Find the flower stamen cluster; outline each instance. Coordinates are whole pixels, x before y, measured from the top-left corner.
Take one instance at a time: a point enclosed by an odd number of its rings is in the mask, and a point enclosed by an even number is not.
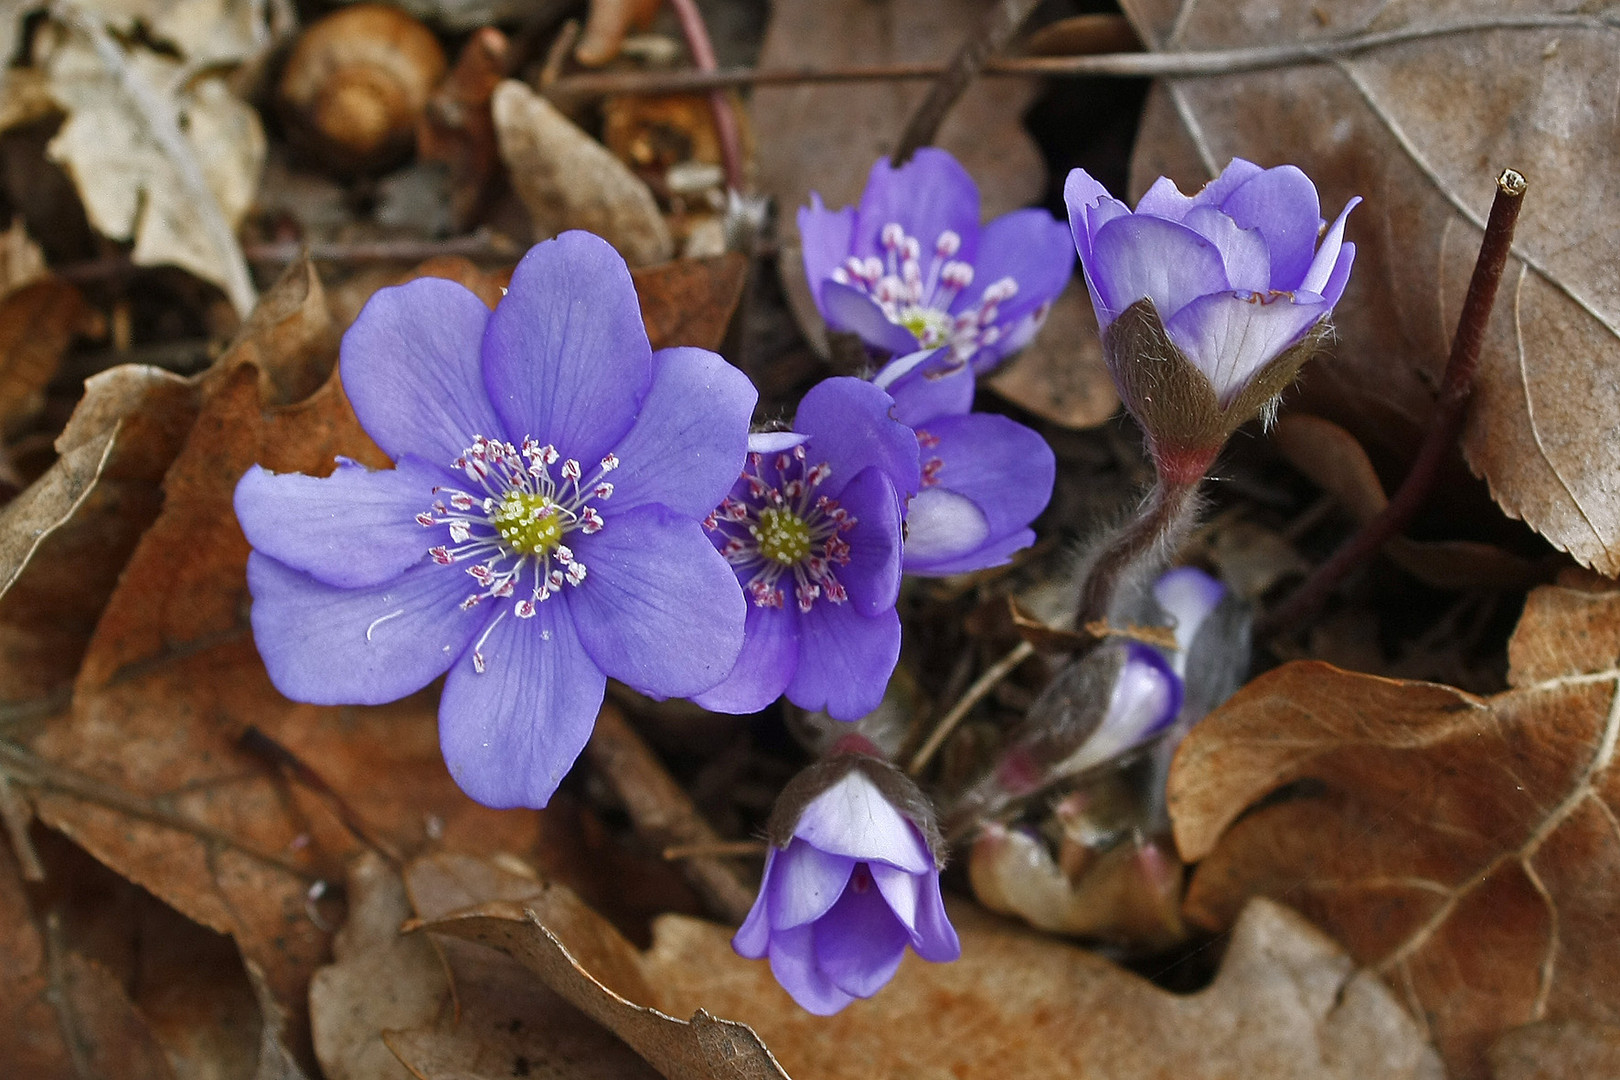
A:
[[[483,590],[468,595],[459,606],[467,611],[487,599],[507,599],[515,595],[525,571],[532,571],[533,585],[529,595],[513,604],[512,614],[521,620],[534,617],[537,607],[566,586],[579,586],[587,576],[586,566],[562,540],[573,530],[589,536],[603,529],[603,518],[590,501],[610,499],[615,486],[604,478],[621,464],[614,453],[603,456],[591,481],[583,482],[581,463],[571,458],[562,461],[556,448],[527,436],[520,446],[475,434],[471,444],[452,464],[475,484],[482,495],[447,487],[435,487],[432,507],[415,518],[425,528],[448,527],[451,544],[432,545],[427,553],[440,566],[475,559],[466,571]],[[549,470],[561,460],[559,482]]]
[[[925,272],[921,260],[921,243],[896,221],[883,224],[879,237],[885,258],[851,256],[831,273],[831,280],[864,293],[877,304],[886,319],[915,335],[920,349],[950,346],[959,362],[967,362],[983,347],[994,346],[1003,335],[998,323],[1000,305],[1018,295],[1018,282],[1007,275],[987,286],[978,302],[953,314],[951,309],[961,292],[972,284],[976,272],[970,263],[952,258],[962,249],[961,235],[948,228],[939,233],[932,246],[932,257]]]
[[[834,570],[850,562],[850,545],[841,536],[857,526],[857,519],[832,498],[816,491],[832,475],[826,462],[808,466],[803,445],[771,455],[751,451],[741,476],[747,494],[728,496],[704,522],[705,527],[725,538],[719,550],[740,574],[751,573],[743,586],[756,607],[782,608],[786,598],[781,579],[790,574],[794,582],[793,592],[800,612],[809,612],[819,597],[840,605],[849,599]]]

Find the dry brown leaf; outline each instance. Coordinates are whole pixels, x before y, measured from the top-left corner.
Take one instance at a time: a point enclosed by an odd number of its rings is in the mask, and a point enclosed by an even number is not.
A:
[[[1558,1080],[1620,1076],[1620,1027],[1566,1022],[1537,1023],[1510,1031],[1497,1041],[1490,1054],[1492,1080]]]
[[[6,976],[0,979],[0,1030],[8,1034],[0,1040],[0,1075],[11,1077],[52,1077],[69,1075],[72,1065],[52,999],[44,938],[35,924],[11,846],[0,841],[0,969]]]
[[[1107,421],[1119,407],[1119,397],[1103,360],[1095,314],[1083,288],[1073,281],[1056,300],[1041,331],[1034,341],[994,374],[986,384],[1007,400],[1049,421],[1074,429],[1092,428]]]
[[[88,310],[78,289],[71,283],[48,277],[8,291],[0,286],[0,432],[15,434],[15,428],[43,406],[45,388],[55,374],[62,355],[83,326]]]
[[[1192,919],[1227,926],[1254,894],[1284,898],[1343,941],[1357,960],[1382,974],[1428,1027],[1457,1077],[1483,1077],[1487,1047],[1506,1028],[1543,1019],[1620,1023],[1620,1002],[1611,991],[1620,978],[1615,899],[1620,893],[1620,776],[1613,759],[1620,728],[1620,592],[1546,586],[1532,593],[1509,648],[1509,690],[1484,700],[1439,684],[1397,681],[1348,672],[1317,662],[1293,662],[1260,677],[1196,727],[1178,751],[1169,783],[1170,807],[1181,855],[1200,864],[1186,904]],[[1257,805],[1294,784],[1294,797]]]
[[[575,59],[584,66],[597,67],[607,63],[616,57],[624,40],[634,27],[646,28],[661,5],[661,0],[591,0],[584,28],[574,52]]]
[[[749,260],[740,253],[732,252],[714,258],[682,259],[631,271],[652,347],[694,346],[711,350],[719,349],[740,300],[747,277]]]
[[[587,229],[607,239],[633,267],[663,261],[674,254],[673,239],[649,188],[613,155],[522,82],[508,79],[496,88],[491,102],[499,147],[514,187],[531,215],[537,240],[574,228]]]
[[[1614,55],[1620,28],[1598,16],[1537,28],[1522,22],[1592,9],[1560,0],[1513,6],[1519,26],[1475,29],[1373,49],[1329,62],[1249,74],[1162,83],[1151,96],[1132,169],[1136,191],[1164,172],[1191,190],[1239,155],[1267,165],[1294,162],[1314,178],[1330,213],[1356,193],[1367,198],[1346,233],[1358,246],[1357,267],[1335,317],[1340,336],[1332,358],[1312,364],[1299,399],[1310,409],[1344,424],[1381,460],[1407,462],[1428,419],[1500,167],[1513,166],[1528,176],[1530,186],[1486,343],[1464,443],[1467,459],[1501,506],[1584,564],[1612,576],[1620,573],[1620,430],[1612,421],[1620,410],[1620,235],[1611,225],[1611,208],[1620,201],[1620,144],[1613,131]],[[1333,39],[1364,31],[1488,21],[1508,8],[1481,0],[1412,0],[1374,5],[1345,0],[1305,5],[1262,0],[1223,5],[1136,0],[1125,5],[1143,39],[1159,49],[1210,49]]]
[[[59,458],[43,476],[0,511],[0,701],[17,704],[64,691],[72,683],[96,623],[138,539],[160,510],[160,480],[177,452],[195,413],[194,390],[181,378],[154,368],[122,365],[88,379],[83,400],[57,443]]]
[[[857,203],[873,163],[892,152],[912,112],[929,92],[926,82],[894,81],[880,83],[757,88],[750,98],[751,125],[758,138],[759,190],[775,199],[782,224],[779,268],[796,316],[811,340],[823,341],[822,323],[806,283],[794,216],[814,189],[831,209]],[[758,62],[761,68],[819,67],[949,60],[992,7],[983,0],[777,0]],[[978,80],[955,105],[939,133],[938,144],[956,156],[978,184],[986,219],[1033,203],[1045,192],[1046,173],[1041,154],[1022,126],[1022,115],[1035,98],[1036,85],[1008,80]]]
[[[731,951],[728,928],[675,915],[658,920],[652,951],[638,956],[621,941],[612,948],[615,964],[635,963],[630,973],[606,975],[588,959],[605,944],[584,931],[573,899],[554,887],[520,905],[505,902],[437,921],[428,928],[496,945],[524,962],[560,991],[598,1004],[604,1019],[671,1078],[712,1075],[697,1056],[654,1058],[651,1051],[669,1054],[671,1037],[729,1037],[730,1075],[780,1075],[752,1033],[758,1031],[789,1074],[809,1078],[940,1075],[1134,1080],[1147,1074],[1187,1078],[1440,1078],[1439,1063],[1387,990],[1363,973],[1327,938],[1281,906],[1259,901],[1240,923],[1214,986],[1194,996],[1174,996],[1088,952],[1051,941],[961,903],[950,907],[965,948],[960,962],[931,966],[908,956],[891,986],[829,1019],[806,1014],[775,984],[765,964],[741,960]],[[633,1005],[606,990],[604,984],[667,1015]],[[668,1016],[691,1014],[695,1019],[684,1033]],[[748,1024],[714,1020],[714,1014],[738,1018]]]
[[[510,958],[464,941],[422,936],[414,940],[439,949],[454,984],[454,1010],[447,1004],[435,1023],[385,1033],[385,1042],[416,1076],[432,1080],[479,1077],[500,1078],[533,1073],[562,1080],[649,1080],[656,1075],[633,1051]],[[546,891],[530,869],[507,856],[489,860],[442,854],[415,859],[406,869],[406,883],[413,904],[422,918],[439,918],[453,911],[494,899],[521,900]],[[574,902],[582,920],[591,917],[588,910]]]
[[[476,220],[499,164],[491,103],[492,93],[506,73],[509,42],[496,27],[485,26],[473,34],[463,46],[449,74],[432,95],[417,125],[417,149],[420,159],[441,162],[450,172],[452,218],[458,229],[466,229]]]
[[[1271,436],[1280,453],[1296,468],[1340,502],[1357,522],[1364,524],[1382,512],[1389,502],[1373,465],[1354,436],[1333,422],[1299,412],[1280,418]],[[1426,584],[1449,589],[1492,588],[1505,589],[1524,588],[1546,578],[1533,563],[1493,545],[1468,541],[1416,541],[1397,535],[1384,544],[1384,553],[1395,563]]]

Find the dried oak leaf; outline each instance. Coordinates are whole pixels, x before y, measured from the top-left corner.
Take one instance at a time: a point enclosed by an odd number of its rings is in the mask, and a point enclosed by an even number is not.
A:
[[[1620,1077],[1620,1027],[1565,1021],[1535,1023],[1509,1032],[1497,1041],[1490,1053],[1491,1077],[1495,1080],[1561,1080],[1578,1077]]]
[[[1313,177],[1332,212],[1357,193],[1368,200],[1352,217],[1348,237],[1358,243],[1357,267],[1335,316],[1339,340],[1332,359],[1312,364],[1299,397],[1309,409],[1346,425],[1380,461],[1407,462],[1429,415],[1500,167],[1519,168],[1531,182],[1486,342],[1464,441],[1465,457],[1502,507],[1583,563],[1612,577],[1620,572],[1620,430],[1612,422],[1620,407],[1620,236],[1612,226],[1612,208],[1620,199],[1620,147],[1611,110],[1620,24],[1570,0],[1545,0],[1511,6],[1484,0],[1403,0],[1375,5],[1354,0],[1292,5],[1260,0],[1224,5],[1135,0],[1125,5],[1143,39],[1163,51],[1324,42],[1362,32],[1458,26],[1460,30],[1378,47],[1325,62],[1230,76],[1162,82],[1152,93],[1132,168],[1137,191],[1162,172],[1194,188],[1237,155],[1265,164],[1295,163]]]
[[[381,1038],[414,1075],[430,1080],[479,1077],[502,1078],[536,1072],[560,1080],[652,1080],[657,1074],[626,1045],[511,958],[459,939],[418,935],[407,939],[431,951],[437,949],[453,986],[453,1008],[447,994],[439,1013],[417,1026],[386,1031]],[[489,900],[523,900],[547,891],[530,869],[513,858],[480,859],[440,853],[416,859],[405,870],[405,885],[418,915],[429,920]],[[589,911],[574,899],[572,909],[590,919]]]
[[[1541,1019],[1620,1024],[1620,953],[1615,898],[1620,895],[1620,771],[1613,763],[1620,721],[1620,592],[1549,586],[1533,591],[1509,647],[1509,690],[1483,699],[1440,684],[1398,681],[1344,671],[1319,662],[1293,662],[1259,677],[1196,727],[1178,751],[1169,782],[1170,809],[1183,858],[1200,861],[1186,904],[1191,919],[1226,926],[1255,894],[1283,898],[1336,936],[1360,963],[1383,976],[1427,1027],[1457,1077],[1483,1077],[1486,1049],[1502,1030]]]
[[[521,903],[499,902],[434,921],[425,928],[490,944],[511,954],[634,1046],[670,1080],[715,1075],[719,1060],[736,1076],[843,1078],[938,1075],[1125,1080],[1145,1076],[1283,1078],[1441,1077],[1439,1061],[1385,987],[1363,973],[1327,938],[1282,906],[1258,901],[1238,924],[1221,974],[1210,988],[1194,996],[1175,996],[1087,951],[1059,944],[962,903],[949,908],[964,945],[961,961],[933,966],[909,957],[884,991],[827,1019],[806,1014],[775,984],[766,965],[740,960],[730,949],[731,929],[677,915],[656,922],[653,948],[644,955],[603,935],[601,924],[556,886]],[[692,1014],[690,1026],[670,1018]]]
[[[0,288],[0,433],[15,434],[19,424],[38,412],[44,402],[44,390],[56,372],[61,356],[84,325],[89,312],[77,287],[52,276],[6,291]]]
[[[538,833],[533,815],[501,813],[475,805],[456,788],[439,755],[434,696],[425,693],[381,708],[319,708],[290,703],[273,690],[258,658],[247,622],[246,543],[231,512],[237,479],[256,461],[278,471],[329,472],[338,453],[380,466],[386,461],[358,428],[334,372],[313,396],[291,405],[271,406],[261,396],[262,375],[252,359],[269,354],[284,362],[327,332],[296,298],[303,284],[294,276],[266,304],[285,317],[264,319],[196,384],[201,407],[162,483],[162,508],[137,544],[101,614],[66,711],[43,720],[30,746],[40,760],[30,779],[40,816],[112,868],[202,924],[234,938],[269,994],[268,1011],[285,1010],[288,1044],[305,1053],[304,1003],[309,976],[326,958],[330,935],[306,910],[306,895],[314,880],[335,878],[359,844],[343,822],[352,819],[393,850],[412,851],[437,843],[472,850],[527,849]],[[240,739],[250,728],[278,744],[319,776],[321,789],[290,781],[269,760],[244,748]],[[333,812],[334,792],[348,814]]]
[[[84,397],[56,444],[59,457],[49,470],[0,512],[0,702],[17,705],[66,691],[73,681],[96,624],[138,539],[160,511],[162,477],[177,453],[196,412],[195,391],[187,381],[155,368],[126,365],[103,372],[86,381]]]
[[[756,88],[748,104],[758,143],[758,188],[776,201],[782,223],[779,268],[796,316],[811,339],[822,341],[822,323],[805,278],[794,216],[814,189],[831,209],[857,203],[873,163],[892,152],[909,117],[930,91],[927,82],[899,80],[875,83]],[[847,65],[948,61],[991,9],[983,0],[776,0],[758,62],[761,68],[839,67]],[[936,142],[959,159],[980,187],[983,215],[988,218],[1034,203],[1045,191],[1046,171],[1040,152],[1022,125],[1022,115],[1037,95],[1036,85],[1008,80],[977,80],[953,107]]]

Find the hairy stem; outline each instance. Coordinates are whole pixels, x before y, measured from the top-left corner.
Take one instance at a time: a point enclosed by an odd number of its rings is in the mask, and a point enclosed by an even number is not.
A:
[[[1135,515],[1111,538],[1082,581],[1075,626],[1084,627],[1090,623],[1107,621],[1121,586],[1133,577],[1141,575],[1146,563],[1167,561],[1191,526],[1196,512],[1198,483],[1165,479],[1161,475]]]

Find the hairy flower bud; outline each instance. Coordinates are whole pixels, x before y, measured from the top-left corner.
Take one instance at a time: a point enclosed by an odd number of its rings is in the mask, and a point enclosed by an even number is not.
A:
[[[1325,334],[1325,322],[1348,280],[1356,246],[1342,240],[1347,216],[1360,199],[1351,199],[1331,226],[1321,221],[1315,185],[1295,166],[1266,169],[1235,158],[1217,179],[1189,198],[1162,176],[1131,211],[1082,170],[1072,171],[1064,189],[1075,243],[1103,335],[1105,357],[1124,402],[1149,435],[1156,461],[1173,481],[1203,470],[1233,429],[1269,408]]]
[[[872,996],[893,977],[908,945],[923,959],[942,963],[959,957],[960,943],[946,916],[939,886],[940,847],[931,808],[917,787],[892,765],[869,755],[870,745],[857,735],[841,741],[831,756],[805,770],[782,791],[767,829],[771,845],[758,898],[732,943],[738,953],[751,959],[768,958],[777,981],[806,1010],[822,1016],[837,1012],[855,998]]]

